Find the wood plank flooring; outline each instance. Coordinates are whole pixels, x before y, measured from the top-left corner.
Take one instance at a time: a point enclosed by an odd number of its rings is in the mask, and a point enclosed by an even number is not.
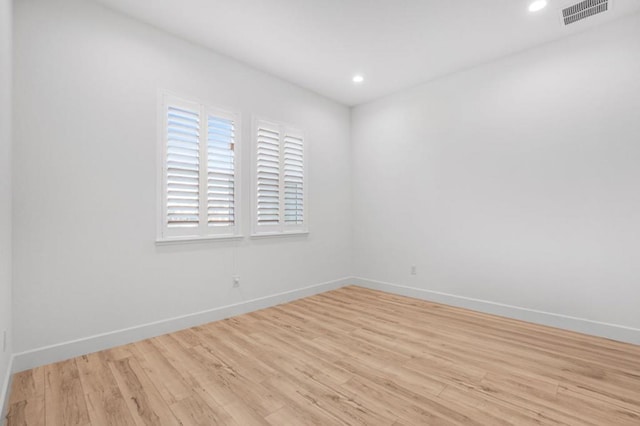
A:
[[[364,424],[369,425],[562,425],[640,425],[640,347],[356,287],[348,287],[283,305],[15,374],[7,420],[8,425],[296,425]]]

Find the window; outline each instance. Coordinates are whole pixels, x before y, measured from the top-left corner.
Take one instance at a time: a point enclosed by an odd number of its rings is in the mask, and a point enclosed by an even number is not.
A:
[[[160,240],[177,240],[237,236],[239,232],[238,220],[239,180],[238,168],[239,164],[238,148],[240,121],[238,114],[210,107],[201,103],[186,100],[165,94],[162,98],[162,199],[160,226]]]
[[[305,178],[306,166],[306,159],[304,137],[300,131],[284,125],[263,120],[256,120],[254,128],[255,133],[254,206],[253,235],[270,235],[292,233],[304,233],[308,231],[306,209],[307,182]]]

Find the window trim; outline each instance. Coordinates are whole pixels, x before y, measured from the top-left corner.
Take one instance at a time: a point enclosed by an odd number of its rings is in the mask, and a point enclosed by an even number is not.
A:
[[[304,132],[299,127],[259,116],[252,116],[251,153],[251,239],[260,238],[296,236],[307,236],[309,232],[309,160],[309,143]],[[280,223],[276,225],[264,226],[260,229],[258,223],[258,178],[257,173],[258,151],[258,131],[261,122],[273,127],[277,127],[279,131],[280,157],[280,186],[281,190],[279,207],[280,211]],[[283,152],[284,140],[287,135],[300,138],[303,142],[303,221],[302,225],[294,224],[287,225],[284,221],[284,158]]]
[[[159,145],[157,149],[157,172],[156,245],[183,243],[202,242],[216,240],[237,240],[243,238],[242,231],[242,120],[241,113],[236,109],[217,106],[210,102],[191,96],[187,96],[166,90],[158,90],[157,124],[158,131],[157,140]],[[167,181],[166,177],[167,169],[166,159],[167,153],[167,118],[166,111],[169,105],[196,107],[200,117],[200,123],[201,127],[199,145],[201,158],[207,158],[207,139],[208,116],[212,115],[220,118],[234,120],[234,225],[227,227],[209,227],[206,215],[202,216],[207,210],[206,202],[202,206],[202,193],[206,194],[207,184],[206,180],[207,164],[201,165],[199,182],[201,198],[200,202],[199,227],[191,228],[193,232],[173,232],[166,226],[167,208]]]
[[[200,237],[182,237],[174,238],[156,239],[155,244],[158,246],[165,246],[187,244],[192,244],[212,242],[235,241],[239,241],[245,238],[241,235],[216,235],[218,236]]]

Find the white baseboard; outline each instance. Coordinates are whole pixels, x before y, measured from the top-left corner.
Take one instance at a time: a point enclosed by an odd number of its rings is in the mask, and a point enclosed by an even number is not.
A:
[[[429,290],[377,281],[365,278],[356,277],[351,280],[353,284],[372,289],[386,292],[478,311],[544,325],[629,343],[640,345],[640,329],[614,324],[600,322],[592,320],[520,307]]]
[[[7,416],[9,393],[11,388],[12,380],[12,376],[14,356],[10,356],[4,380],[0,389],[0,425],[3,425],[6,414]]]
[[[11,359],[9,372],[15,373],[39,366],[130,343],[195,326],[266,308],[350,285],[358,285],[363,287],[488,313],[611,339],[640,345],[640,329],[536,310],[429,290],[388,283],[359,277],[349,277],[290,291],[164,320],[48,346],[14,354]],[[11,374],[8,374],[2,389],[0,401],[3,405],[7,397]]]
[[[351,283],[350,277],[336,280],[289,291],[203,311],[146,324],[43,347],[14,354],[13,359],[13,373],[87,354],[165,334],[199,325],[266,308],[342,287]]]

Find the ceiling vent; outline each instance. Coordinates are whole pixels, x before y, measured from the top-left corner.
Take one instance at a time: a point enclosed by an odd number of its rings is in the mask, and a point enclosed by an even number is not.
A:
[[[576,22],[597,14],[605,12],[609,10],[611,5],[611,0],[585,0],[563,9],[562,10],[562,18],[565,25],[569,25]]]

